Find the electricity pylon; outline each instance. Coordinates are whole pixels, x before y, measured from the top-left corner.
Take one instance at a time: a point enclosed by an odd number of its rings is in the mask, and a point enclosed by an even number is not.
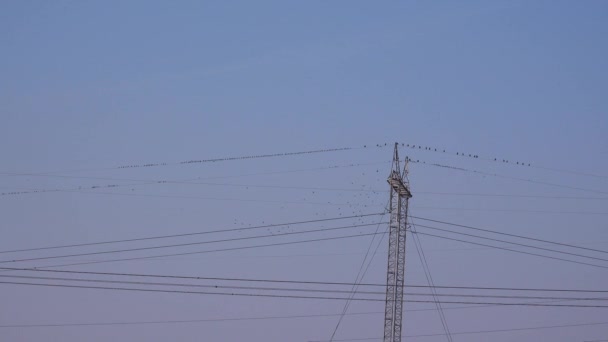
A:
[[[392,167],[391,172],[387,180],[390,186],[390,211],[388,261],[384,327],[384,342],[401,342],[402,323],[405,255],[408,202],[412,195],[409,189],[409,183],[407,180],[407,170],[408,159],[406,158],[403,171],[401,171],[398,153],[398,143],[395,144]]]

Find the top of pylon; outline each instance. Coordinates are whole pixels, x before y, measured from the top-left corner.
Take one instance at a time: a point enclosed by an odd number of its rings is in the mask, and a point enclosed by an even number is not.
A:
[[[407,174],[407,170],[408,158],[406,157],[403,173],[401,172],[400,163],[398,152],[398,143],[395,143],[393,159],[391,171],[388,181],[392,188],[396,191],[402,196],[410,198],[412,197],[407,181],[403,181],[403,176]]]

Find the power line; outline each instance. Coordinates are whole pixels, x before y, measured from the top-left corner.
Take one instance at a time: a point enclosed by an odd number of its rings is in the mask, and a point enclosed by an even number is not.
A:
[[[426,257],[424,254],[421,243],[415,234],[411,237],[413,237],[417,253],[420,259],[427,281],[432,293],[440,320],[444,330],[445,335],[448,341],[451,342],[452,340],[451,332],[447,323],[443,309],[437,298],[436,290],[434,286],[434,282],[427,261]],[[414,225],[412,219],[412,226],[414,233],[416,230],[416,226]]]
[[[6,263],[21,262],[62,258],[96,255],[119,253],[128,252],[147,250],[181,247],[205,244],[229,242],[255,239],[286,236],[311,233],[321,232],[345,229],[365,227],[375,225],[375,223],[365,224],[342,226],[341,227],[325,228],[310,230],[293,232],[281,233],[244,237],[226,239],[194,242],[157,246],[122,249],[96,252],[82,253],[64,255],[60,255],[40,257],[6,260],[0,261],[0,263]]]
[[[159,324],[177,324],[234,321],[266,320],[283,319],[316,318],[338,316],[342,314],[337,313],[335,314],[312,314],[292,315],[270,316],[236,317],[227,317],[203,319],[177,320],[132,321],[91,322],[73,323],[22,324],[10,324],[0,325],[0,328],[41,328],[64,327],[108,326],[144,325]],[[484,331],[466,332],[456,332],[455,335],[498,332],[509,331],[530,330],[585,326],[601,325],[608,324],[608,322],[596,322],[594,323],[564,324],[560,325],[530,327],[503,329],[497,329]],[[347,313],[346,315],[351,316],[383,314],[383,311],[369,311],[367,312],[361,312]],[[435,309],[405,309],[404,311],[410,312],[429,311]],[[464,307],[451,307],[446,309],[455,309],[472,308],[472,306]],[[422,336],[410,335],[404,337],[422,337]],[[432,335],[439,336],[444,334],[434,334]],[[370,340],[376,338],[366,338]],[[341,341],[345,341],[348,339],[342,339]],[[595,341],[585,341],[588,342],[597,342]],[[431,336],[426,334],[424,336]]]
[[[338,316],[342,314],[312,314],[308,315],[292,315],[270,316],[247,317],[233,318],[218,318],[204,319],[182,320],[161,320],[149,321],[105,322],[73,323],[41,324],[12,324],[0,325],[0,328],[28,328],[51,327],[74,327],[97,326],[130,325],[168,324],[193,323],[215,322],[232,321],[264,320],[279,319],[315,318],[318,317],[329,317]],[[369,312],[358,312],[345,314],[350,316],[380,314],[385,313],[382,311],[371,311]],[[429,311],[429,309],[411,309],[404,311],[412,312],[425,311]],[[464,307],[454,307],[449,309],[461,309],[476,308],[473,306],[468,306]]]
[[[303,292],[320,293],[330,293],[349,294],[352,292],[347,290],[329,289],[301,288],[276,287],[246,286],[240,286],[220,284],[201,284],[179,283],[156,282],[136,281],[97,279],[69,278],[61,277],[18,276],[14,275],[0,275],[0,278],[33,279],[42,280],[68,281],[77,282],[109,283],[114,284],[144,285],[159,286],[191,287],[196,288],[225,289],[244,290],[267,291]],[[362,294],[383,295],[385,292],[377,291],[363,291]],[[540,299],[577,300],[580,298],[570,298],[566,299],[562,298],[538,298],[534,297],[533,299]],[[531,299],[521,295],[521,298],[517,297],[515,299]],[[414,296],[420,295],[421,296],[426,295],[413,293]]]
[[[455,332],[454,331],[453,335],[466,335],[477,334],[496,333],[505,332],[522,331],[531,330],[552,329],[556,328],[577,327],[588,326],[603,325],[608,324],[608,322],[595,322],[591,323],[565,324],[558,325],[540,326],[531,327],[513,328],[500,329],[484,330],[471,331]],[[383,337],[370,337],[366,338],[362,338],[342,339],[336,341],[351,341],[374,340],[381,340]],[[413,337],[426,337],[441,336],[444,334],[437,333],[432,334],[428,334],[406,335],[405,337],[415,338]],[[308,342],[330,342],[328,341],[316,340],[312,340]],[[608,341],[608,340],[596,340],[592,341],[584,341],[587,342],[593,342]]]
[[[383,190],[377,189],[344,188],[324,187],[313,187],[280,185],[258,184],[228,183],[196,182],[195,180],[231,178],[255,175],[274,174],[279,173],[308,171],[379,164],[383,164],[387,162],[377,162],[375,163],[362,163],[339,166],[318,168],[298,170],[248,174],[229,176],[206,177],[187,180],[172,180],[120,178],[97,177],[41,174],[0,173],[0,175],[31,176],[76,179],[85,179],[114,181],[137,182],[139,183],[94,185],[67,189],[26,189],[23,191],[16,191],[0,193],[0,196],[36,193],[53,192],[76,192],[85,193],[84,190],[93,190],[105,188],[115,188],[129,186],[137,186],[159,184],[174,184],[195,185],[258,188],[327,191],[354,192],[383,193]],[[506,194],[496,193],[476,193],[454,192],[422,191],[417,191],[417,195],[465,196],[478,197],[521,198],[556,199],[591,200],[608,200],[608,197],[597,197],[550,195]],[[150,197],[189,198],[196,199],[208,199],[203,197],[187,196],[174,196],[146,195]],[[124,195],[120,193],[99,193],[101,194]]]
[[[608,195],[608,192],[593,189],[577,187],[568,185],[554,183],[531,179],[508,176],[476,170],[442,164],[434,163],[428,163],[417,161],[409,160],[422,165],[426,165],[452,170],[456,170],[476,174],[519,181],[549,186],[556,187],[565,188],[582,191],[601,194]]]
[[[122,165],[114,167],[79,170],[72,170],[66,172],[90,171],[128,169],[137,168],[157,167],[162,166],[195,164],[212,163],[229,161],[257,159],[272,158],[293,156],[325,153],[334,152],[339,152],[360,149],[360,147],[342,147],[338,148],[331,148],[302,151],[297,151],[280,153],[262,154],[255,155],[235,156],[193,160],[187,160],[176,162],[166,162],[144,163]],[[55,172],[46,172],[44,173],[31,173],[28,175],[50,174]],[[0,174],[9,175],[14,175],[19,173],[7,172],[3,172]]]
[[[179,165],[197,163],[201,163],[245,159],[250,159],[274,157],[327,152],[361,149],[360,147],[348,147],[343,148],[283,153],[236,157],[230,157],[200,160],[193,160],[176,163],[156,163],[127,165],[108,169],[127,168],[133,168],[148,167],[170,165]],[[46,192],[82,192],[82,190],[90,189],[111,188],[126,186],[135,186],[151,184],[174,183],[190,183],[186,181],[177,181],[155,180],[150,181],[138,180],[137,181],[147,182],[143,184],[116,184],[98,185],[82,188],[82,187],[71,189],[39,189],[28,191],[16,191],[0,193],[0,196],[15,195]],[[426,165],[475,173],[484,175],[534,183],[562,187],[579,190],[604,194],[608,194],[608,192],[598,191],[591,189],[582,188],[529,179],[507,176],[475,170],[435,163],[428,163],[418,160],[410,160],[410,161]],[[0,174],[9,175],[38,176],[78,178],[105,179],[100,177],[84,177],[60,175],[28,173],[13,173],[5,172]],[[456,155],[466,156],[466,154],[457,152]],[[116,195],[116,193],[106,193],[106,195]],[[470,154],[468,155],[476,158],[479,156]],[[425,150],[434,150],[425,146]],[[508,160],[503,160],[503,162],[508,162]],[[273,186],[263,186],[267,188]],[[411,145],[415,148],[417,145]],[[422,145],[417,147],[421,149]],[[608,178],[608,176],[599,176],[604,177]],[[376,146],[382,147],[380,144]]]
[[[362,281],[363,277],[361,274],[364,266],[374,242],[376,235],[374,235],[371,240],[361,264],[361,265],[355,278],[355,284],[351,288],[349,297],[353,298],[356,294],[359,287],[356,284]],[[342,313],[339,318],[334,329],[330,338],[330,342],[334,339],[335,335],[337,332],[342,321],[345,316],[352,301],[348,300],[345,304],[343,308]],[[375,233],[378,233],[379,228],[384,215],[382,215],[376,227]]]
[[[218,201],[230,201],[258,203],[270,203],[329,206],[343,206],[347,204],[343,203],[323,202],[301,201],[271,200],[239,198],[210,197],[183,195],[150,194],[109,192],[98,191],[98,189],[109,188],[118,188],[124,186],[134,186],[154,184],[159,184],[180,183],[169,181],[158,181],[160,182],[129,184],[114,184],[99,186],[94,186],[82,188],[60,189],[47,189],[27,191],[17,191],[0,193],[0,196],[18,195],[40,193],[52,193],[56,192],[75,193],[90,195],[102,195],[132,197],[157,198],[184,199]],[[608,212],[576,211],[556,211],[544,210],[522,209],[503,209],[481,208],[464,208],[446,207],[418,206],[417,209],[474,211],[505,212],[521,212],[530,213],[553,214],[600,215],[608,215]],[[316,188],[316,191],[322,190],[333,191],[357,191],[357,189]],[[359,189],[360,192],[380,193],[380,191],[373,190]],[[559,198],[572,198],[585,199],[584,197],[556,197]],[[605,198],[586,198],[603,200]],[[280,185],[275,188],[283,188]]]
[[[213,197],[178,195],[145,194],[133,193],[111,192],[90,191],[72,190],[63,190],[60,192],[77,193],[87,195],[104,195],[115,196],[134,197],[157,198],[186,199],[212,201],[225,201],[234,202],[257,203],[286,204],[313,205],[326,206],[344,206],[344,203],[324,202],[300,201],[274,200],[239,198]]]
[[[67,288],[96,289],[107,290],[129,291],[142,292],[170,293],[189,294],[208,295],[231,296],[262,297],[301,299],[338,300],[349,300],[349,297],[333,297],[311,296],[282,295],[266,294],[241,293],[223,292],[184,291],[180,290],[145,289],[141,288],[108,287],[96,286],[71,285],[63,284],[38,283],[16,282],[0,281],[0,284],[36,286]],[[443,301],[440,303],[451,304],[460,304],[510,306],[554,307],[583,308],[608,308],[608,305],[591,305],[569,304],[523,303],[487,302],[451,301]],[[385,299],[363,298],[351,298],[351,300],[374,302],[383,302]],[[422,300],[406,300],[407,302],[416,303],[434,303],[434,301]]]
[[[587,200],[608,200],[608,197],[596,197],[574,196],[550,195],[536,195],[514,194],[488,193],[475,193],[453,192],[444,192],[422,191],[417,191],[416,194],[419,195],[432,195],[455,196],[461,196],[484,197],[525,198],[555,199],[564,199]],[[374,189],[369,191],[375,191]]]
[[[209,253],[241,250],[288,245],[315,242],[361,237],[374,235],[376,233],[370,233],[368,234],[358,234],[334,237],[305,240],[277,243],[238,247],[217,249],[182,253],[165,254],[148,256],[125,258],[93,261],[81,262],[65,264],[51,265],[37,268],[49,268],[73,266],[79,265],[94,264],[127,261],[151,259],[157,258],[178,256]]]
[[[38,174],[13,174],[11,175],[36,176],[56,178],[81,179],[87,179],[113,181],[138,182],[129,184],[115,184],[95,185],[88,187],[80,187],[77,189],[82,190],[131,186],[135,186],[155,184],[175,184],[192,185],[219,186],[253,188],[264,188],[279,189],[300,190],[331,191],[352,192],[364,192],[379,193],[384,191],[380,190],[353,188],[316,187],[310,186],[277,185],[263,184],[222,183],[208,182],[202,182],[191,180],[162,180],[122,178],[93,177],[81,176],[54,175]],[[24,189],[33,192],[45,192],[41,189]],[[225,175],[221,177],[206,177],[201,179],[206,179],[225,178]],[[368,163],[366,164],[351,164],[350,166],[370,165],[375,163]],[[50,189],[47,191],[55,191],[60,189]],[[29,192],[25,191],[20,193],[24,194]],[[202,178],[198,178],[194,180],[199,180]]]
[[[251,173],[246,174],[208,177],[180,180],[147,180],[116,178],[88,177],[61,175],[39,174],[22,174],[16,173],[4,175],[42,176],[47,177],[72,178],[97,179],[102,180],[138,182],[139,183],[116,184],[109,184],[82,186],[72,188],[40,189],[31,189],[20,191],[0,192],[0,196],[9,196],[42,193],[65,192],[91,193],[85,190],[95,190],[95,193],[109,195],[122,195],[118,193],[103,193],[96,191],[100,189],[111,189],[123,187],[162,184],[198,184],[194,182],[200,180],[235,178],[240,177],[264,175],[294,173],[327,170],[383,164],[388,163],[384,161],[382,162],[360,163],[354,163],[342,165],[332,165],[324,167],[275,171]],[[155,196],[159,198],[164,196]]]
[[[599,258],[595,257],[588,256],[575,253],[566,252],[552,249],[529,245],[497,239],[490,238],[477,235],[458,232],[453,231],[424,225],[418,225],[427,229],[437,230],[450,233],[455,234],[478,238],[481,239],[510,244],[523,247],[537,249],[550,252],[563,254],[575,256],[583,258],[586,258],[603,261],[608,261],[608,259]]]
[[[336,152],[347,151],[357,149],[354,147],[344,147],[340,148],[333,148],[302,151],[268,154],[252,155],[242,156],[226,157],[207,159],[193,160],[189,160],[172,163],[163,162],[161,163],[135,164],[118,166],[114,168],[117,169],[136,168],[174,165],[195,164],[220,162],[240,160],[258,159],[267,158],[285,157],[290,156]]]
[[[495,212],[517,212],[530,213],[553,214],[566,214],[589,215],[608,215],[608,212],[602,212],[580,211],[555,211],[545,210],[523,209],[504,209],[482,208],[473,208],[451,207],[444,207],[422,206],[417,206],[416,209],[446,210],[467,211]]]
[[[0,251],[0,254],[33,251],[66,248],[89,246],[98,245],[118,243],[139,241],[159,239],[172,238],[190,236],[239,231],[260,229],[296,225],[331,221],[382,215],[385,213],[371,213],[369,214],[365,214],[345,216],[324,218],[322,219],[296,221],[284,223],[280,223],[261,225],[256,226],[235,228],[219,229],[208,231],[188,233],[166,235],[127,239],[103,241],[98,242],[86,243],[52,246],[32,248],[11,250]]]
[[[555,257],[544,255],[527,252],[512,249],[490,245],[484,244],[468,241],[441,236],[425,233],[417,232],[413,234],[418,234],[428,236],[444,239],[460,242],[482,246],[487,247],[523,254],[535,256],[562,261],[579,264],[601,268],[607,269],[608,266],[605,266],[577,261],[571,260]]]
[[[274,153],[254,155],[221,157],[207,159],[187,160],[176,162],[166,162],[144,163],[127,164],[114,167],[63,171],[66,172],[74,172],[139,168],[165,166],[172,165],[181,165],[210,163],[230,161],[255,159],[285,157],[291,156],[359,150],[370,148],[384,148],[390,145],[386,143],[381,144],[356,146],[334,148],[318,149],[303,151],[299,151],[280,153]],[[484,157],[475,153],[459,152],[455,152],[441,148],[424,146],[402,142],[401,146],[410,148],[419,151],[431,152],[455,155],[461,157],[465,157],[515,166],[524,166],[557,172],[597,178],[608,178],[608,176],[570,170],[534,165],[528,162],[514,161],[504,158],[498,158]],[[28,175],[32,176],[39,175],[51,175],[58,172],[33,173],[1,172],[0,175]]]
[[[0,281],[1,284],[37,286],[55,287],[64,288],[98,289],[107,290],[130,291],[141,292],[171,293],[188,294],[210,295],[229,296],[263,297],[280,298],[307,299],[338,300],[347,300],[347,297],[332,297],[310,296],[284,295],[266,294],[244,293],[220,292],[189,291],[179,290],[150,289],[138,288],[91,286],[62,284],[38,283],[16,282]],[[355,298],[352,300],[363,301],[382,301],[382,299],[366,298]]]
[[[519,235],[507,233],[500,232],[493,230],[465,225],[454,223],[433,219],[411,216],[414,218],[426,221],[434,222],[453,226],[481,231],[492,233],[524,239],[546,243],[580,249],[586,250],[603,253],[608,253],[608,251],[601,250],[563,243],[541,239],[535,238]]]
[[[183,320],[160,320],[150,321],[104,322],[74,323],[42,324],[20,324],[0,325],[0,328],[29,328],[52,327],[75,327],[98,326],[111,326],[140,325],[163,324],[203,323],[208,322],[220,322],[243,321],[268,320],[281,319],[315,318],[330,317],[338,316],[341,314],[312,314],[308,315],[292,315],[270,316],[246,317],[228,318],[230,317],[222,318],[199,319]],[[363,312],[351,313],[347,315],[368,315],[382,313],[384,313],[383,312],[371,312]]]
[[[316,285],[350,286],[355,285],[361,286],[386,287],[386,284],[374,283],[333,282],[325,281],[292,280],[278,279],[241,278],[225,277],[192,276],[170,275],[131,273],[104,272],[65,270],[54,270],[33,268],[0,267],[0,270],[19,271],[53,273],[89,275],[116,276],[150,278],[180,279],[221,281],[273,283]],[[608,293],[608,290],[563,289],[547,288],[524,288],[502,287],[487,287],[465,286],[443,286],[435,285],[434,288],[441,289],[504,291],[552,292],[591,293]],[[431,286],[425,285],[406,284],[405,288],[428,288]]]
[[[368,257],[374,241],[376,236],[374,235],[371,240],[361,264],[361,265],[355,278],[355,281],[351,288],[351,297],[354,297],[359,287],[358,283],[361,283],[367,271],[372,260],[370,258],[370,261],[364,271],[361,273]],[[351,301],[347,301],[343,307],[342,314],[339,318],[333,331],[331,336],[330,341],[333,340],[338,330],[340,325],[350,306]],[[378,232],[381,223],[380,221],[376,227],[375,233],[379,233]],[[383,239],[385,235],[384,234],[380,236],[379,245]],[[372,259],[376,255],[377,247],[372,256]],[[380,220],[381,222],[382,220],[387,211],[385,211]],[[384,207],[386,208],[389,204],[388,200]],[[388,232],[388,226],[387,229]]]
[[[240,290],[263,291],[288,292],[326,293],[345,294],[349,294],[349,298],[355,298],[351,290],[304,288],[282,287],[246,286],[241,286],[221,284],[201,284],[135,281],[96,279],[55,277],[26,276],[18,275],[0,275],[1,278],[30,279],[75,282],[117,284],[140,285],[174,287],[181,287]],[[496,299],[540,300],[563,301],[607,301],[608,297],[559,297],[537,296],[490,295],[443,293],[426,294],[428,293],[403,293],[407,296],[422,297],[436,296],[441,297]],[[383,296],[385,293],[381,291],[356,291],[360,294]],[[434,301],[438,301],[435,297]]]
[[[599,178],[608,178],[608,175],[601,175],[584,172],[554,168],[535,165],[528,162],[516,161],[503,158],[493,157],[495,158],[487,157],[483,157],[475,153],[455,152],[455,155],[461,157],[465,157],[504,164],[515,166],[525,166],[562,173]],[[419,145],[407,144],[401,143],[402,146],[409,147],[413,149],[417,147],[420,151],[441,153],[454,155],[454,152],[441,148],[425,146],[422,150],[423,146]]]
[[[201,284],[179,283],[156,282],[136,281],[97,279],[69,278],[61,277],[19,276],[15,275],[0,275],[0,278],[32,279],[43,280],[67,281],[78,282],[109,283],[114,284],[144,285],[159,286],[191,287],[196,288],[225,289],[243,290],[276,291],[301,292],[350,294],[349,290],[327,289],[301,288],[273,287],[253,286],[240,286],[220,284]],[[385,292],[377,291],[365,291],[360,293],[375,295],[381,295]],[[523,297],[518,299],[528,299]],[[531,298],[535,300],[540,298]],[[557,298],[560,300],[563,298]]]
[[[89,195],[102,195],[117,196],[136,197],[159,198],[190,199],[216,201],[244,202],[263,203],[295,204],[318,205],[328,205],[341,206],[345,204],[341,203],[323,202],[299,201],[273,200],[238,198],[212,197],[178,195],[143,194],[133,193],[110,192],[94,191],[88,191],[81,189],[58,189],[56,190],[30,191],[6,193],[0,195],[19,195],[37,193],[55,192],[74,193]],[[90,190],[98,189],[103,187],[98,187],[96,188],[91,188]],[[112,188],[116,188],[119,186],[112,186]]]

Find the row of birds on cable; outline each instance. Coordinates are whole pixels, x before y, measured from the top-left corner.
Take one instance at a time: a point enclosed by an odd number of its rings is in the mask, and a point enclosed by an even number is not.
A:
[[[419,145],[401,143],[401,147],[406,147],[434,152],[447,153],[445,149],[439,149],[431,147]],[[506,163],[524,166],[531,166],[531,164],[518,161],[514,163],[509,161],[510,160],[504,159],[494,158],[493,161]],[[468,157],[478,159],[481,157],[476,154],[469,154],[461,152],[456,152],[456,155],[459,156]],[[376,144],[376,147],[384,147],[389,145],[385,143],[383,144]],[[492,159],[487,158],[488,161]],[[364,148],[368,146],[364,145]]]

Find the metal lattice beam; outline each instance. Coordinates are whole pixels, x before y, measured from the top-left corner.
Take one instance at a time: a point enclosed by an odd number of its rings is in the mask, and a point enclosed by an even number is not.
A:
[[[405,254],[407,221],[408,201],[412,196],[407,181],[404,181],[404,177],[407,170],[407,159],[403,173],[401,172],[398,151],[398,145],[396,142],[394,152],[391,174],[387,180],[390,186],[390,207],[389,239],[386,294],[384,329],[384,342],[400,342],[402,330],[403,296],[405,264]]]

